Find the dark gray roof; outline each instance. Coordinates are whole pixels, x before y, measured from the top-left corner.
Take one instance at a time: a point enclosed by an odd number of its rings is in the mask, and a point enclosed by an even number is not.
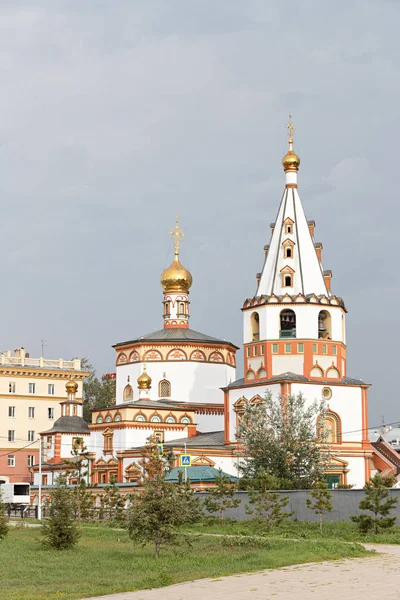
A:
[[[218,431],[214,432],[199,433],[195,436],[187,438],[183,438],[167,441],[169,442],[164,442],[164,447],[176,446],[180,447],[184,447],[185,443],[187,448],[200,447],[219,447],[224,446],[224,431]]]
[[[90,433],[89,429],[88,424],[82,417],[76,416],[62,416],[54,422],[53,427],[49,430],[42,432],[47,434],[52,433]]]
[[[202,342],[206,342],[212,344],[229,344],[237,348],[239,348],[227,340],[223,340],[186,328],[165,328],[167,329],[162,329],[129,341],[119,343],[113,346],[114,347],[127,344],[139,342],[144,340],[147,341],[179,341]]]
[[[345,385],[368,385],[363,380],[346,377],[339,379],[320,379],[316,380],[291,372],[285,372],[263,381],[262,384],[267,384],[290,380],[294,382],[313,382],[332,385],[336,384]],[[230,383],[227,387],[230,388],[245,387],[249,387],[262,383],[258,380],[246,380],[242,378]]]

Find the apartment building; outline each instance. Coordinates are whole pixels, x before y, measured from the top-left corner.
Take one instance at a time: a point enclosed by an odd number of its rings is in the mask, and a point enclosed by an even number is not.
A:
[[[0,483],[12,483],[29,482],[31,478],[31,467],[38,462],[40,433],[51,428],[54,421],[61,416],[60,402],[66,399],[65,383],[72,378],[78,384],[77,399],[82,400],[83,378],[89,374],[81,369],[81,361],[77,359],[71,360],[39,358],[31,358],[23,347],[12,352],[8,350],[0,353]]]

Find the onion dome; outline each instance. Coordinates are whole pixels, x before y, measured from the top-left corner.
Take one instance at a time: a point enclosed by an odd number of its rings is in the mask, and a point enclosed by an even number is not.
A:
[[[146,365],[144,365],[143,369],[143,373],[139,376],[137,380],[138,388],[140,390],[149,390],[151,387],[152,380],[150,376],[147,374],[146,369]]]
[[[189,290],[192,284],[192,274],[179,262],[179,253],[175,252],[174,262],[162,273],[160,281],[164,291],[164,293],[188,293]]]
[[[289,145],[289,149],[287,153],[282,160],[282,164],[285,172],[297,172],[299,168],[300,163],[300,159],[298,155],[294,152],[293,147],[293,132],[295,128],[291,120],[291,115],[289,115],[289,121],[287,127],[289,131],[289,137],[288,141]]]
[[[77,382],[73,380],[69,380],[66,384],[66,388],[67,394],[76,394],[78,390],[78,386]]]

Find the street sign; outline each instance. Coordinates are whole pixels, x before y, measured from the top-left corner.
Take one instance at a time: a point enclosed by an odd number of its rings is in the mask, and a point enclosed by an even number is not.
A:
[[[182,454],[184,455],[180,455],[180,467],[191,467],[192,461],[192,455],[190,454]]]
[[[159,456],[163,456],[163,444],[157,444],[158,454]]]

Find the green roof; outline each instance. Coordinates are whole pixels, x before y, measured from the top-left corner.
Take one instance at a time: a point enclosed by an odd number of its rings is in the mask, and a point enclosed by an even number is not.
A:
[[[220,474],[219,470],[207,465],[202,466],[192,466],[186,468],[187,474],[187,478],[192,482],[211,482],[215,481],[216,476]],[[166,477],[165,480],[170,482],[177,483],[179,479],[178,480],[178,475],[180,471],[184,474],[185,468],[177,467],[171,470]],[[222,471],[222,475],[228,477],[231,482],[236,482],[237,478]]]

